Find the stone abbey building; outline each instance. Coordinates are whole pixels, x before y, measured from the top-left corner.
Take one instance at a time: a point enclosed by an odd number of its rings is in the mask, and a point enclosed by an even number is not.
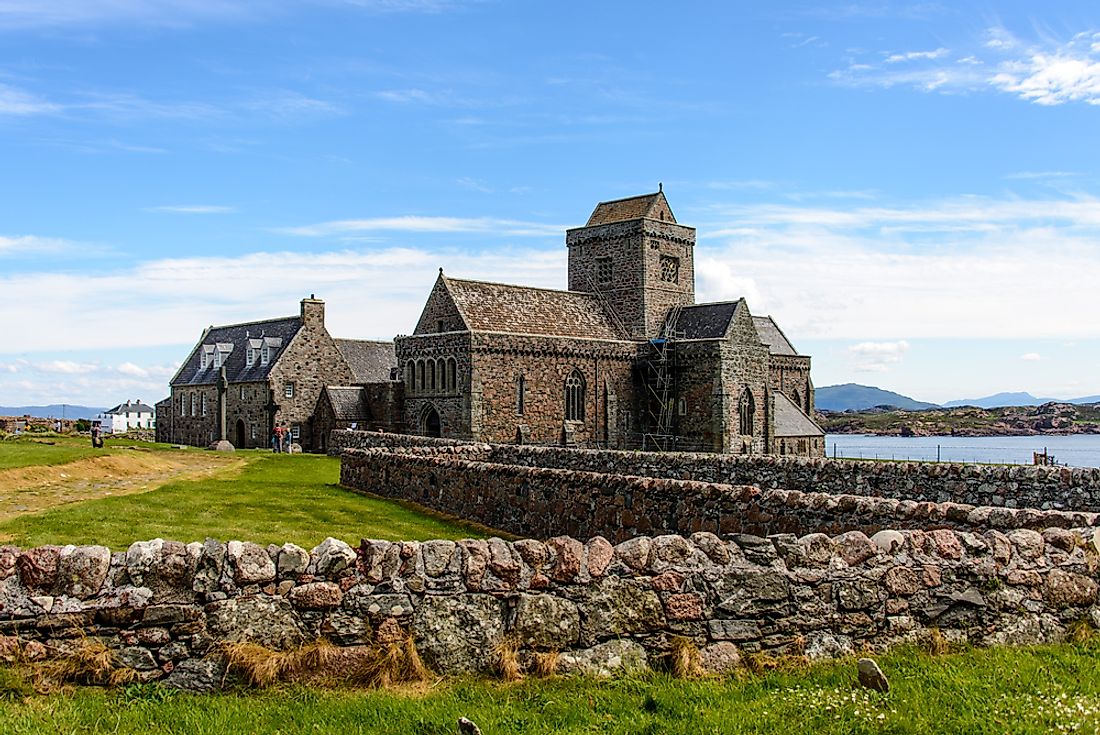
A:
[[[600,203],[584,226],[567,231],[568,290],[562,291],[450,278],[441,271],[413,334],[395,338],[397,365],[404,382],[404,428],[410,433],[498,442],[673,449],[822,456],[825,435],[812,419],[814,396],[809,357],[798,353],[770,317],[753,317],[745,300],[695,304],[694,229],[677,223],[662,190],[653,194]]]
[[[323,450],[333,429],[357,428],[504,443],[823,456],[825,435],[813,420],[814,395],[809,357],[798,353],[771,317],[752,315],[745,300],[695,304],[694,228],[678,224],[662,191],[652,194],[600,203],[584,226],[567,231],[568,291],[451,278],[441,270],[413,333],[387,343],[332,339],[324,326],[324,303],[312,298],[303,300],[300,316],[208,329],[172,382],[172,396],[158,405],[158,430],[166,441],[204,445],[219,438],[220,400],[225,402],[226,437],[238,447],[268,446],[273,426],[286,423],[304,449]]]

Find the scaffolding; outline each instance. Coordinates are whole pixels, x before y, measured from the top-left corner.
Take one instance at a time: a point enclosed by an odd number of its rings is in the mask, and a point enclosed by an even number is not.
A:
[[[675,329],[682,308],[678,305],[670,309],[658,337],[648,340],[649,349],[646,360],[645,384],[649,394],[650,416],[655,430],[643,433],[642,448],[646,450],[669,451],[676,449],[677,437],[672,430],[672,422],[674,414],[674,367],[675,353],[673,348],[674,342],[678,335]]]

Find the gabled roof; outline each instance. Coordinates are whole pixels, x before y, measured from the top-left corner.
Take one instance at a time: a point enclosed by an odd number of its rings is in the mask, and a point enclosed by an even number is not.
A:
[[[644,218],[661,219],[674,223],[676,222],[662,190],[658,192],[599,203],[596,207],[585,226],[593,226],[633,220]]]
[[[785,336],[782,331],[770,316],[754,316],[753,320],[762,344],[768,346],[770,354],[775,355],[796,356],[800,355]]]
[[[470,331],[500,332],[550,336],[614,340],[622,340],[597,297],[589,293],[546,289],[441,277]]]
[[[133,413],[155,413],[155,408],[143,403],[140,400],[136,402],[127,401],[103,412],[104,415],[109,414],[120,415],[128,412]]]
[[[228,382],[241,382],[265,380],[285,348],[301,327],[302,323],[300,316],[215,327],[211,327],[203,336],[171,382],[172,386],[213,384],[218,380],[219,368],[213,367],[213,361],[208,360],[207,369],[202,369],[200,356],[204,345],[233,345],[234,349],[225,355],[223,361]],[[250,368],[247,364],[248,343],[249,339],[267,342],[271,353],[267,366],[257,357]]]
[[[370,409],[365,399],[363,387],[355,386],[326,386],[325,391],[337,421],[368,421],[371,417]]]
[[[741,301],[731,301],[691,305],[681,307],[674,328],[675,332],[674,337],[678,339],[721,339],[726,336],[731,322]]]
[[[334,339],[335,344],[349,366],[355,383],[373,383],[390,381],[392,369],[397,367],[394,342],[390,341],[377,341],[342,339]]]
[[[824,436],[824,431],[782,392],[776,390],[774,394],[775,414],[775,437],[799,437]]]

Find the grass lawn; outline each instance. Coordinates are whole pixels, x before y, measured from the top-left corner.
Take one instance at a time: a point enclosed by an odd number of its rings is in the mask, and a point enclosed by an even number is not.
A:
[[[111,691],[84,688],[67,695],[14,697],[0,707],[0,731],[14,735],[49,732],[130,733],[381,733],[427,735],[456,733],[455,720],[464,715],[478,724],[485,735],[520,733],[650,733],[663,735],[721,733],[972,733],[979,734],[1072,732],[1096,733],[1100,725],[1100,645],[1092,643],[1017,649],[988,649],[938,657],[903,649],[878,659],[892,683],[888,696],[853,688],[855,664],[850,660],[799,670],[765,673],[740,680],[682,681],[658,674],[600,682],[582,679],[529,680],[515,684],[465,680],[445,681],[426,689],[406,691],[366,691],[289,688],[262,692],[200,696],[168,694],[151,685]]]
[[[36,439],[24,438],[6,438],[0,441],[0,470],[40,465],[49,466],[64,464],[95,455],[96,451],[90,445],[90,440],[82,438],[78,441],[76,438],[51,436]]]
[[[24,547],[46,544],[101,544],[124,550],[131,542],[159,537],[187,542],[208,538],[249,540],[262,544],[292,542],[309,549],[330,535],[356,546],[362,537],[395,540],[477,537],[486,535],[472,528],[432,516],[391,501],[365,497],[339,487],[339,459],[318,455],[278,455],[260,451],[236,453],[248,461],[239,472],[230,471],[195,480],[176,481],[143,493],[89,500],[17,517],[0,523],[0,539]]]

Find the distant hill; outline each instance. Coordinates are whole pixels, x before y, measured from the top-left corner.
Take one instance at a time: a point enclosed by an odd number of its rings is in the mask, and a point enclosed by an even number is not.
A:
[[[936,404],[918,401],[904,395],[870,386],[864,386],[850,383],[841,385],[820,387],[815,389],[815,405],[817,409],[830,411],[863,410],[886,405],[908,410],[919,410],[937,408]]]
[[[944,403],[944,407],[974,406],[982,408],[1012,407],[1019,406],[1036,406],[1051,402],[1056,402],[1074,404],[1086,404],[1100,402],[1100,395],[1087,396],[1073,399],[1062,399],[1037,397],[1027,392],[1003,392],[994,395],[973,399],[955,400]]]
[[[48,418],[89,419],[105,409],[69,404],[53,404],[42,406],[22,406],[14,407],[0,406],[0,415],[9,416],[22,416],[27,415],[39,418]]]

